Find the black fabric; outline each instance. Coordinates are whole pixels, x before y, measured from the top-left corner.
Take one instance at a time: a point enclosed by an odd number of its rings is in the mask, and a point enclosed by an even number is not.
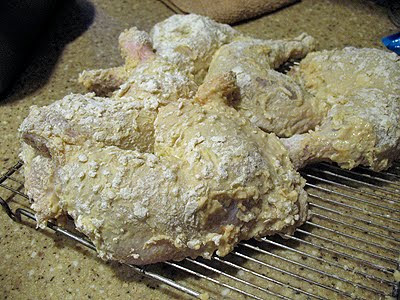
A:
[[[17,75],[23,66],[26,58],[36,38],[42,29],[48,17],[56,6],[57,0],[9,0],[0,2],[0,95]]]

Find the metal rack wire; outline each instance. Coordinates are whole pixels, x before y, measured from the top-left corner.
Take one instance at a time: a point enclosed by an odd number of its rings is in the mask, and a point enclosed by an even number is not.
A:
[[[374,299],[389,297],[399,298],[399,284],[396,280],[399,271],[400,241],[400,163],[396,163],[392,168],[385,172],[375,172],[365,168],[358,168],[354,171],[343,170],[335,166],[327,164],[319,164],[306,169],[301,173],[307,181],[307,190],[310,196],[310,219],[291,236],[287,235],[262,238],[260,241],[250,240],[241,242],[236,249],[224,258],[215,256],[210,260],[188,258],[181,262],[165,262],[162,269],[154,266],[141,267],[129,265],[133,269],[148,277],[168,285],[182,292],[197,298],[219,298],[223,297],[238,299],[335,299],[339,298]],[[23,192],[23,179],[19,171],[23,163],[19,162],[0,177],[0,203],[10,217],[17,222],[24,217],[35,221],[34,214],[28,209],[20,206],[14,210],[9,206],[13,202],[27,202],[27,197]],[[49,228],[94,250],[93,244],[83,237],[49,222]]]

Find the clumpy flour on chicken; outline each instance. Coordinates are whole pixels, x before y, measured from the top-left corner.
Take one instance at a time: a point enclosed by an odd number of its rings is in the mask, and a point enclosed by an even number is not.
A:
[[[124,31],[119,38],[119,46],[125,62],[122,66],[106,69],[83,71],[78,80],[91,92],[85,95],[71,94],[45,107],[33,107],[20,128],[26,188],[39,224],[66,214],[72,216],[76,225],[95,245],[101,258],[136,264],[145,264],[201,256],[208,258],[214,253],[222,256],[228,254],[239,241],[279,233],[291,233],[307,219],[307,195],[304,189],[305,182],[296,169],[309,163],[323,160],[334,161],[347,168],[362,164],[377,169],[387,168],[399,150],[399,61],[395,56],[379,50],[347,48],[343,50],[314,52],[315,40],[306,34],[287,40],[261,40],[246,36],[230,27],[196,15],[175,15],[155,25],[149,34],[134,28]],[[290,59],[303,59],[300,65],[285,75],[275,70]]]

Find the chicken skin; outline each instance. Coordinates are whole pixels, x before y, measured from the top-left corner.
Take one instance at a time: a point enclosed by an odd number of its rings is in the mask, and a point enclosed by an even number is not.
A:
[[[304,87],[322,103],[326,104],[329,109],[321,124],[309,132],[281,140],[289,150],[291,159],[297,169],[309,163],[321,161],[328,161],[335,162],[340,166],[348,169],[361,165],[368,166],[372,169],[378,171],[388,168],[399,155],[400,151],[400,60],[395,54],[376,49],[360,49],[349,47],[340,50],[326,51],[310,53],[293,71],[291,76],[301,82]]]
[[[43,196],[34,200],[34,207],[40,222],[59,216],[63,212],[72,216],[78,229],[87,235],[95,245],[101,257],[139,265],[198,256],[210,257],[215,250],[221,256],[228,254],[240,240],[260,237],[270,234],[291,232],[305,220],[307,212],[307,195],[303,188],[305,182],[293,168],[286,149],[275,135],[263,132],[238,113],[231,105],[239,94],[233,73],[227,73],[201,85],[194,98],[151,107],[144,98],[136,102],[123,97],[112,99],[96,97],[92,94],[84,95],[71,95],[44,108],[34,108],[20,127],[23,143],[22,157],[25,163],[28,195]],[[44,174],[42,182],[35,183],[33,178],[39,169]],[[95,138],[95,133],[102,130],[105,134]],[[137,139],[136,134],[150,137],[145,139]],[[115,117],[115,111],[122,111],[120,117]],[[136,122],[142,115],[146,122]],[[101,130],[98,124],[106,124]],[[84,109],[85,105],[93,109]]]

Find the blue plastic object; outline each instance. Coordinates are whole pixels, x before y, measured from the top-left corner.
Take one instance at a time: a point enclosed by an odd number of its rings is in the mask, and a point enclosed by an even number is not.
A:
[[[400,55],[400,32],[383,38],[382,39],[383,44],[390,50]]]

